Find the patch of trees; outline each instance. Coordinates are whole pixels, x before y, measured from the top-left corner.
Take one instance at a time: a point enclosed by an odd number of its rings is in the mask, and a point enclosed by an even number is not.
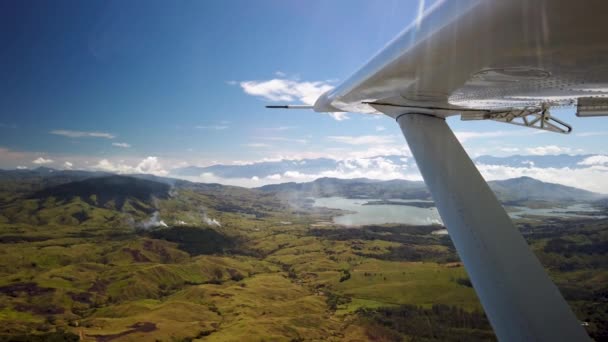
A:
[[[245,278],[243,274],[234,269],[230,269],[230,267],[227,271],[230,277],[230,279],[237,282],[242,280]]]
[[[346,270],[342,270],[342,274],[339,280],[339,282],[343,282],[351,278],[351,272],[350,274],[349,270],[345,269]]]
[[[406,244],[396,247],[390,247],[387,253],[381,254],[373,254],[357,253],[358,255],[377,259],[395,261],[429,261],[441,263],[454,262],[459,261],[459,258],[453,249],[443,250],[421,246],[416,246]]]
[[[13,335],[0,335],[0,342],[64,342],[75,342],[80,341],[79,336],[70,332],[62,331],[58,331],[42,334],[35,334]]]
[[[75,213],[71,215],[71,216],[77,220],[79,224],[89,219],[89,215],[88,214],[85,210],[81,210],[81,211]]]
[[[336,310],[339,305],[342,305],[347,304],[351,302],[351,298],[346,296],[341,295],[330,292],[329,292],[327,293],[326,294],[326,303],[328,307],[329,310],[334,311]]]
[[[473,287],[471,282],[470,279],[466,278],[458,278],[454,281],[458,284],[462,286],[468,287],[472,288]]]
[[[590,243],[580,244],[561,238],[555,238],[548,241],[544,248],[544,252],[549,253],[556,253],[566,255],[564,256],[569,257],[575,254],[583,254],[594,255],[592,254],[603,255],[608,254],[608,241],[593,241]]]
[[[12,297],[17,297],[23,293],[29,297],[38,296],[54,293],[56,288],[40,287],[37,283],[33,282],[18,282],[2,286],[0,286],[0,293]]]
[[[200,255],[220,253],[227,251],[236,246],[236,240],[220,233],[212,229],[207,228],[185,227],[175,227],[171,228],[161,229],[150,231],[148,234],[153,238],[178,243],[178,248],[192,255]]]
[[[364,228],[377,233],[389,233],[398,234],[421,235],[429,235],[434,231],[444,227],[439,227],[435,225],[399,225],[395,226],[391,225],[369,225],[364,227]]]
[[[589,302],[581,303],[576,309],[577,315],[580,319],[588,324],[585,328],[593,340],[598,341],[608,341],[608,306],[605,296],[603,302]]]
[[[588,323],[588,326],[585,327],[590,336],[597,341],[608,341],[608,289],[598,283],[599,288],[594,290],[588,286],[583,286],[579,283],[557,283],[557,284],[562,294],[570,303],[575,309],[577,316],[580,320]]]
[[[497,340],[484,313],[479,311],[468,312],[459,307],[440,304],[436,304],[429,308],[424,308],[412,305],[403,305],[396,307],[372,309],[359,309],[357,313],[362,320],[367,323],[366,328],[368,336],[385,336],[391,333],[391,340],[401,340],[405,335],[416,340],[421,339],[435,341],[492,341]]]
[[[588,269],[608,269],[608,238],[606,224],[603,226],[594,225],[583,228],[573,234],[562,233],[562,235],[551,238],[536,252],[544,266],[564,272],[577,271]]]
[[[566,220],[557,218],[550,218],[552,219],[543,220],[543,223],[537,224],[524,223],[517,226],[522,232],[528,241],[532,241],[544,239],[559,238],[569,235],[580,235],[585,236],[591,240],[600,240],[608,224],[608,219],[579,219],[575,220],[571,219]]]
[[[220,202],[214,206],[214,210],[215,209],[222,212],[237,213],[253,215],[257,218],[262,218],[270,216],[265,213],[255,209],[241,206],[226,202]],[[257,207],[262,208],[258,205]]]
[[[343,241],[350,240],[380,240],[418,245],[441,245],[451,247],[453,246],[448,236],[443,236],[431,235],[431,232],[439,229],[438,226],[407,226],[367,226],[359,228],[320,229],[311,229],[308,234],[318,237],[322,237],[327,239]]]
[[[43,235],[38,236],[16,235],[2,235],[4,236],[0,236],[0,243],[14,243],[35,242],[46,241],[54,238],[50,236],[41,236]]]
[[[357,255],[384,260],[399,261],[430,261],[442,263],[450,262],[454,262],[459,260],[449,236],[441,236],[431,235],[431,232],[437,230],[438,226],[409,226],[405,225],[393,226],[370,225],[359,228],[317,229],[312,229],[308,232],[312,235],[332,240],[346,241],[349,240],[365,240],[369,241],[378,240],[401,243],[401,246],[389,248],[387,253],[381,254],[356,252]],[[361,246],[354,245],[353,250],[362,250]],[[442,248],[435,248],[438,246],[442,246]]]

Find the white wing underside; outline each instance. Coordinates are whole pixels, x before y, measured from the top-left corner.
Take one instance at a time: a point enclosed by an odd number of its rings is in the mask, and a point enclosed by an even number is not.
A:
[[[433,109],[435,115],[447,116],[459,114],[476,116],[476,111],[497,112],[528,108],[540,109],[549,107],[575,105],[579,98],[602,98],[608,96],[608,23],[604,15],[608,12],[608,0],[456,0],[452,1],[439,1],[419,20],[408,27],[363,67],[338,87],[320,97],[315,106],[316,111],[324,112],[341,111],[367,113],[383,113],[395,115],[403,111],[403,107]]]

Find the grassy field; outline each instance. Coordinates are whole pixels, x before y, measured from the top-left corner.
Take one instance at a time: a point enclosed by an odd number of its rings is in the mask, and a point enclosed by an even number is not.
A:
[[[41,339],[100,341],[290,341],[443,340],[468,336],[470,340],[492,340],[493,336],[474,291],[448,237],[429,234],[438,227],[381,226],[348,228],[318,223],[331,221],[331,211],[297,212],[276,198],[237,188],[221,191],[209,186],[205,188],[189,187],[154,203],[140,199],[126,199],[116,211],[116,202],[108,201],[103,205],[90,198],[8,200],[3,204],[0,219],[0,341],[37,336]],[[525,235],[582,320],[588,322],[593,337],[600,340],[606,337],[608,265],[605,245],[608,240],[608,220],[558,221],[549,224],[521,223]],[[147,219],[158,209],[160,219],[172,227],[154,231],[144,229],[137,223]],[[459,317],[458,321],[434,328],[431,334],[425,325],[412,322],[446,322],[446,317]]]

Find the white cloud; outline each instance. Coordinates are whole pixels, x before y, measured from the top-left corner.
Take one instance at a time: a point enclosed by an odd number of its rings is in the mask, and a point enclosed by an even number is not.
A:
[[[590,166],[597,165],[608,165],[608,156],[606,155],[594,155],[596,156],[591,156],[586,158],[577,164],[580,165],[586,165]]]
[[[515,147],[502,147],[498,148],[499,151],[507,153],[514,153],[519,151],[519,148]]]
[[[97,138],[114,139],[115,137],[113,134],[102,132],[75,131],[69,130],[54,130],[48,133],[72,138],[79,138],[84,137]]]
[[[242,146],[244,146],[252,148],[267,148],[271,147],[271,145],[264,143],[249,143]]]
[[[339,121],[348,120],[349,118],[347,114],[348,113],[340,112],[330,112],[326,113],[323,113],[330,116],[337,121]]]
[[[149,156],[140,162],[136,167],[137,171],[143,173],[148,173],[158,175],[163,175],[167,174],[158,160],[158,158],[153,156]]]
[[[289,130],[295,128],[292,126],[278,126],[276,127],[269,127],[261,128],[262,130],[269,131],[284,131]]]
[[[257,139],[260,139],[270,141],[290,142],[292,142],[302,144],[307,144],[309,140],[305,139],[296,138],[276,137],[261,137]]]
[[[335,169],[314,173],[301,172],[297,168],[278,174],[274,174],[264,177],[238,178],[223,178],[210,173],[202,174],[198,177],[187,177],[188,180],[209,183],[218,183],[249,187],[258,187],[263,185],[290,182],[308,182],[323,177],[332,177],[344,179],[363,178],[382,180],[402,179],[411,180],[422,180],[414,161],[411,157],[399,163],[387,158],[379,157],[371,158],[353,158],[340,161]],[[478,168],[486,180],[499,180],[527,176],[546,182],[561,184],[601,193],[608,193],[608,165],[594,165],[587,168],[543,168],[537,167],[532,163],[527,163],[517,167],[510,166],[477,164]]]
[[[308,82],[301,82],[293,80],[283,79],[272,79],[264,81],[244,81],[239,83],[241,87],[248,95],[258,96],[271,101],[281,101],[288,102],[299,101],[305,104],[313,105],[320,95],[327,91],[333,89],[333,86],[324,81]]]
[[[63,165],[65,169],[71,170],[73,166],[73,163],[69,162],[70,161],[65,161]]]
[[[272,101],[292,102],[297,101],[309,105],[314,105],[319,96],[335,87],[331,84],[335,80],[317,81],[306,82],[292,79],[285,79],[284,73],[275,73],[279,77],[283,77],[262,81],[244,81],[239,83],[244,92],[250,95],[261,97],[267,100]],[[346,112],[328,112],[327,114],[335,120],[340,121],[350,119]]]
[[[250,165],[259,162],[269,162],[285,160],[298,160],[322,158],[341,160],[359,158],[368,158],[382,156],[398,156],[411,157],[411,152],[403,139],[396,139],[396,142],[391,142],[388,144],[372,144],[368,145],[362,144],[359,145],[347,144],[337,147],[325,147],[321,149],[308,149],[301,151],[295,151],[291,150],[285,151],[280,150],[281,146],[272,145],[273,149],[268,152],[273,154],[260,159],[252,160],[246,160],[223,162],[233,165]],[[222,162],[214,161],[206,164],[222,163]]]
[[[217,176],[212,173],[204,173],[197,177],[185,177],[190,180],[208,183],[219,183],[239,186],[252,187],[256,187],[268,184],[275,184],[287,182],[308,182],[323,177],[331,177],[344,179],[365,178],[384,180],[399,179],[418,180],[422,179],[416,167],[413,163],[413,159],[405,158],[400,159],[400,162],[394,162],[388,158],[376,156],[372,158],[352,158],[339,161],[335,169],[312,173],[300,172],[297,168],[281,173],[273,174],[263,177],[256,176],[249,178],[224,178]]]
[[[194,127],[198,129],[211,130],[224,130],[228,128],[229,128],[229,126],[225,124],[221,124],[219,125],[202,125],[196,126]]]
[[[111,162],[107,159],[101,159],[94,167],[95,169],[99,169],[105,171],[123,173],[127,173],[132,170],[132,167],[125,165],[117,165]]]
[[[608,131],[593,131],[591,132],[584,132],[576,133],[575,136],[582,137],[602,136],[604,136],[608,135]]]
[[[395,142],[395,136],[377,135],[365,135],[361,136],[328,136],[327,139],[335,142],[352,145],[369,145],[390,144]]]
[[[545,146],[541,146],[529,148],[526,148],[526,152],[529,154],[536,155],[551,155],[566,154],[572,152],[572,149],[567,147],[562,147],[554,145],[549,145]]]
[[[387,129],[383,126],[376,126],[375,130],[379,132],[386,130]]]
[[[130,165],[123,162],[112,162],[107,159],[102,159],[95,165],[92,167],[95,169],[123,174],[136,173],[140,173],[157,175],[162,176],[169,174],[164,168],[156,156],[150,156],[140,161],[137,165]]]
[[[476,131],[456,131],[454,132],[456,136],[461,143],[474,139],[489,138],[507,137],[518,136],[523,136],[533,134],[539,134],[545,131],[535,131],[528,129],[521,129],[519,130],[514,130],[504,131],[500,130],[496,131],[482,131],[484,132]]]
[[[42,165],[51,163],[55,162],[53,160],[44,158],[45,157],[40,157],[36,159],[31,162],[35,164]]]
[[[526,161],[522,161],[521,164],[526,165],[528,167],[534,167],[535,165],[534,161],[528,160],[524,160]]]
[[[111,144],[113,145],[112,146],[123,148],[130,148],[131,146],[130,144],[122,142],[123,143],[115,142]]]
[[[24,170],[29,168],[26,166],[17,166],[16,169],[19,170]]]

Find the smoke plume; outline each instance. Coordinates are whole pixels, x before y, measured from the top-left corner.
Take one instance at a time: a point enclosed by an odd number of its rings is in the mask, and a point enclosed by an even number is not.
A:
[[[164,221],[160,219],[160,215],[158,211],[155,211],[150,218],[146,220],[141,222],[138,226],[139,228],[147,230],[158,227],[168,227],[168,226]]]

